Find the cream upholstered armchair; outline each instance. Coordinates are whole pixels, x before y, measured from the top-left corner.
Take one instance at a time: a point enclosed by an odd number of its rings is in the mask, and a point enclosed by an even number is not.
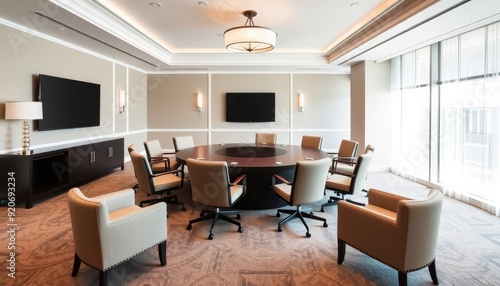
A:
[[[399,285],[407,285],[407,273],[428,267],[434,285],[438,284],[435,259],[443,196],[438,190],[431,190],[424,199],[410,199],[371,188],[368,193],[368,203],[365,207],[343,201],[338,202],[338,264],[342,264],[347,244],[391,267],[398,271]]]
[[[72,276],[77,276],[81,262],[99,271],[99,285],[106,285],[108,271],[115,266],[152,247],[158,245],[160,262],[162,266],[166,265],[167,216],[165,203],[160,203],[144,208],[135,205],[134,191],[130,189],[120,191],[91,198],[86,197],[78,188],[73,188],[67,194],[75,248],[75,255]]]

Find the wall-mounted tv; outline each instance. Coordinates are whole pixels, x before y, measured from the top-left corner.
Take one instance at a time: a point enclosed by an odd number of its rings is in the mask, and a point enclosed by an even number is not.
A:
[[[38,120],[36,127],[40,131],[89,127],[100,126],[100,84],[86,82],[40,74],[39,77],[39,99],[42,103],[43,119]]]
[[[275,93],[267,92],[228,92],[226,95],[226,122],[275,122]]]

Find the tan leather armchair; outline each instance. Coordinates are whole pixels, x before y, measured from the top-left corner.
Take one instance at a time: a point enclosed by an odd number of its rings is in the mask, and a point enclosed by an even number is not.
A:
[[[321,150],[322,142],[323,138],[319,136],[314,136],[304,135],[302,138],[301,143],[301,147],[312,148],[319,150]]]
[[[180,166],[174,159],[174,153],[170,153],[164,152],[158,139],[153,139],[155,140],[150,140],[143,142],[146,153],[148,161],[150,162],[153,173],[157,173],[170,171],[171,169],[175,169]]]
[[[365,207],[343,201],[338,201],[338,264],[342,264],[345,256],[346,244],[347,244],[391,267],[398,271],[399,285],[407,285],[407,273],[428,267],[434,284],[438,285],[435,260],[438,235],[443,197],[442,193],[437,190],[431,190],[425,199],[410,199],[371,188],[368,194],[368,203]]]
[[[124,190],[91,198],[86,197],[78,188],[72,188],[67,195],[75,248],[74,264],[72,274],[74,278],[78,273],[81,262],[99,271],[99,285],[106,285],[108,271],[117,265],[152,247],[158,245],[160,262],[162,266],[166,266],[167,215],[165,203],[160,203],[144,208],[135,205],[135,195],[132,189]]]

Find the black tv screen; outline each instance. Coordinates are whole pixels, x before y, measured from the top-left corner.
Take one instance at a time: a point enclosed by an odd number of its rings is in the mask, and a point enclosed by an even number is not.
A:
[[[42,103],[43,119],[37,121],[37,129],[41,131],[76,128],[100,126],[100,85],[98,84],[68,79],[41,74],[39,77],[39,99]]]
[[[265,92],[230,92],[226,94],[226,122],[275,122],[275,93]]]

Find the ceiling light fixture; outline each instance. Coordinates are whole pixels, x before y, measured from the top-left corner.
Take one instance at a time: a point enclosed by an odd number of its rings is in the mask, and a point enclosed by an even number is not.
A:
[[[228,50],[242,52],[254,52],[254,53],[271,51],[275,48],[277,33],[267,27],[255,26],[253,19],[257,14],[257,12],[252,10],[243,11],[243,14],[247,19],[244,26],[240,26],[229,29],[224,32],[225,45]]]
[[[151,2],[150,5],[156,8],[158,8],[162,7],[162,4],[158,2]]]

